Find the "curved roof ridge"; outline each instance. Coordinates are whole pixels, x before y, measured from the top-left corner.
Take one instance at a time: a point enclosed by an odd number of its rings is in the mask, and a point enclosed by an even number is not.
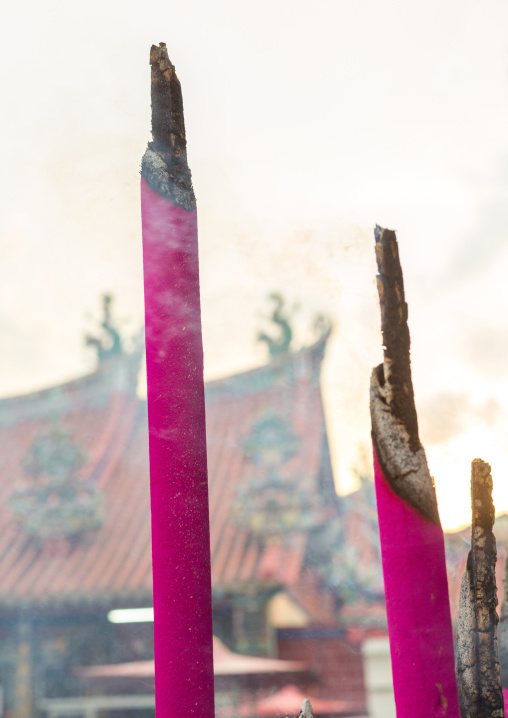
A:
[[[101,363],[95,371],[56,385],[32,392],[0,399],[0,425],[11,424],[21,420],[34,419],[41,416],[46,416],[56,413],[60,414],[81,403],[94,404],[103,402],[107,397],[117,392],[128,393],[136,393],[136,380],[142,354],[138,351],[127,354],[122,354]]]
[[[249,370],[206,382],[205,387],[207,400],[212,400],[228,394],[232,395],[258,393],[273,385],[274,379],[279,378],[286,382],[291,380],[293,374],[294,379],[303,375],[307,375],[308,379],[317,383],[319,380],[320,370],[330,332],[326,331],[313,344],[302,347],[296,351],[290,351],[284,354],[274,357],[267,363]]]

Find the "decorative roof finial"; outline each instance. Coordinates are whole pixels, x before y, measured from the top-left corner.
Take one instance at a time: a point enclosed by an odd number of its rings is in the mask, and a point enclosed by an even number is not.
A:
[[[259,332],[257,337],[258,341],[265,342],[268,347],[270,357],[275,357],[289,352],[290,346],[293,336],[292,328],[289,323],[289,316],[284,310],[284,300],[281,294],[274,292],[269,295],[269,298],[275,306],[270,317],[271,321],[277,325],[280,329],[280,335],[276,339],[264,332]]]
[[[103,320],[100,325],[102,332],[102,336],[97,337],[89,334],[85,336],[85,345],[96,347],[97,357],[100,364],[112,357],[123,354],[123,349],[122,340],[119,332],[111,320],[111,307],[113,300],[112,296],[108,294],[103,294]]]

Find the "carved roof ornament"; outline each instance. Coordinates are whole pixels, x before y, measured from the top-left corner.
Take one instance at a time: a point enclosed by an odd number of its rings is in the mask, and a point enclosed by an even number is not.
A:
[[[270,359],[284,358],[291,350],[294,333],[291,324],[292,316],[297,308],[297,304],[289,311],[285,306],[286,302],[281,294],[277,292],[273,292],[267,296],[273,306],[271,314],[267,317],[275,326],[276,330],[276,334],[268,333],[264,331],[259,331],[257,337],[258,341],[266,343],[269,353]],[[318,314],[314,319],[312,329],[315,339],[316,344],[321,343],[325,344],[332,330],[332,324],[330,318],[322,314]]]
[[[95,336],[88,334],[84,337],[86,346],[94,346],[96,350],[99,363],[100,364],[113,357],[123,354],[123,343],[118,329],[112,321],[111,312],[111,308],[113,301],[113,297],[108,294],[104,294],[102,298],[103,310],[103,319],[100,325],[100,332],[99,336]]]
[[[274,307],[269,319],[276,325],[279,335],[274,337],[261,331],[257,335],[258,341],[265,342],[268,348],[270,357],[276,357],[288,353],[290,349],[291,342],[293,338],[293,332],[289,322],[290,316],[284,309],[285,302],[281,294],[275,292],[268,295]]]

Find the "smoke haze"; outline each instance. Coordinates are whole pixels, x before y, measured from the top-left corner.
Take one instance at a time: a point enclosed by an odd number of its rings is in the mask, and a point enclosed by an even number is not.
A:
[[[398,230],[409,308],[416,398],[445,526],[468,521],[470,460],[479,455],[492,464],[494,481],[507,473],[508,383],[507,375],[508,297],[505,288],[508,259],[508,83],[507,8],[498,2],[431,2],[420,6],[395,0],[319,0],[311,6],[302,0],[267,0],[239,5],[231,0],[155,2],[78,2],[28,2],[4,8],[0,42],[2,95],[0,249],[0,393],[7,397],[68,379],[92,368],[93,358],[82,342],[101,293],[109,290],[116,297],[116,309],[134,331],[143,317],[139,193],[139,164],[150,134],[149,45],[164,40],[182,83],[190,163],[198,202],[206,376],[211,379],[264,362],[264,348],[255,341],[267,294],[276,289],[302,308],[294,317],[297,341],[306,342],[313,315],[327,313],[335,325],[323,371],[323,386],[338,488],[345,492],[357,485],[354,467],[360,447],[369,443],[368,390],[370,369],[382,359],[375,280],[373,228],[376,223]],[[499,486],[496,507],[508,509],[508,491]]]

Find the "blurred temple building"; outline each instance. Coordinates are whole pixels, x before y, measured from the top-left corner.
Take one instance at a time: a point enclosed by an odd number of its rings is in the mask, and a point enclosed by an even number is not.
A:
[[[361,649],[363,639],[386,634],[373,482],[364,479],[358,492],[340,500],[334,488],[319,379],[329,331],[324,322],[315,343],[292,352],[291,332],[278,304],[272,318],[280,328],[280,339],[259,335],[268,345],[271,360],[263,367],[206,384],[215,664],[218,716],[279,715],[274,707],[299,700],[301,692],[311,695],[322,708],[321,715],[358,715],[365,711],[366,700]],[[88,337],[87,343],[97,348],[98,365],[93,373],[62,385],[0,402],[0,526],[0,677],[2,714],[11,717],[97,715],[153,716],[153,623],[114,623],[107,619],[112,610],[151,607],[152,596],[147,407],[136,391],[142,346],[126,351],[110,317],[110,300],[106,297],[100,338]]]

